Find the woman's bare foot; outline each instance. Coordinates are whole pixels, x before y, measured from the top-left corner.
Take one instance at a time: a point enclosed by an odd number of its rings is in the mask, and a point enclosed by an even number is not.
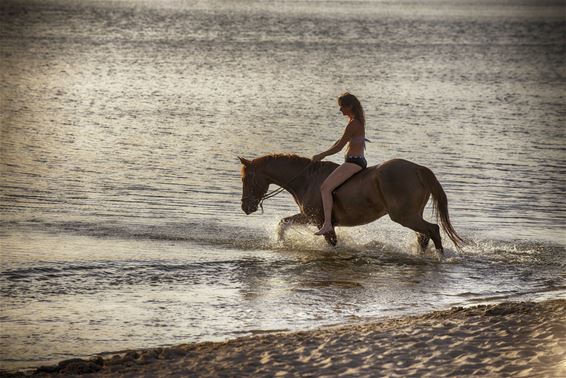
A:
[[[323,225],[323,226],[319,231],[315,232],[315,235],[324,235],[333,231],[333,229],[332,225]]]

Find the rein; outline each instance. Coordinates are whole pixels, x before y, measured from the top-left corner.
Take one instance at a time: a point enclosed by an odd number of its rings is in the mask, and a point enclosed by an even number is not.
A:
[[[285,185],[281,186],[280,187],[265,194],[260,198],[259,204],[258,204],[262,211],[262,215],[264,213],[263,204],[263,202],[267,199],[274,197],[283,192],[286,189],[282,186],[287,186],[296,179],[304,173],[314,162],[311,161],[311,162],[304,167],[299,173],[289,180],[287,181]],[[252,176],[254,186],[255,184],[255,167],[251,167],[254,169],[249,171]]]

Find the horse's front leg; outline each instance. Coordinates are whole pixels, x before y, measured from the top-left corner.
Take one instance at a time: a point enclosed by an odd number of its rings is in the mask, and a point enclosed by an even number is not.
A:
[[[324,234],[324,237],[327,243],[333,247],[337,245],[337,236],[334,228],[333,230],[329,232]],[[323,221],[322,220],[318,220],[316,224],[316,226],[319,230],[322,227],[323,223]]]
[[[309,223],[307,216],[301,213],[289,217],[283,218],[279,223],[277,229],[277,240],[280,241],[283,239],[285,232],[287,228],[293,225],[304,225]]]
[[[327,233],[324,235],[325,239],[329,245],[334,246],[338,245],[337,244],[337,237],[334,229],[332,231]]]

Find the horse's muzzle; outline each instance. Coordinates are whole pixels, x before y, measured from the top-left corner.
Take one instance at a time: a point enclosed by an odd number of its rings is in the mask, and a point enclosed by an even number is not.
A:
[[[253,205],[242,203],[242,209],[246,215],[248,215],[256,211],[257,211],[258,207],[257,205]]]

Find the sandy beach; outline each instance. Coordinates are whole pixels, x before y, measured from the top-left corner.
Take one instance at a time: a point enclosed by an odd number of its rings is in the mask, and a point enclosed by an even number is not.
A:
[[[60,362],[57,366],[43,367],[31,373],[41,376],[78,375],[113,377],[167,377],[196,376],[200,377],[285,376],[338,376],[437,377],[441,376],[534,377],[566,377],[566,300],[559,299],[539,303],[527,302],[484,305],[468,308],[458,308],[421,315],[374,322],[330,327],[310,331],[291,333],[273,333],[219,342],[185,344],[170,348],[159,348],[116,354],[109,358],[96,357],[89,360],[74,359]]]

